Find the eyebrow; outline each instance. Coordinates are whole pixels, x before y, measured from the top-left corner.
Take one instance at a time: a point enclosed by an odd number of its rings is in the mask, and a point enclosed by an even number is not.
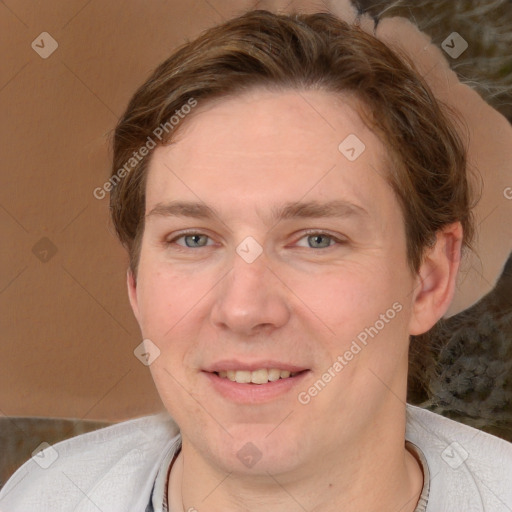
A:
[[[272,206],[270,218],[271,222],[296,218],[325,218],[332,217],[336,218],[359,217],[369,216],[368,212],[361,206],[342,200],[334,200],[323,203],[316,201],[302,202],[298,201],[294,202],[288,202],[281,206]],[[152,216],[175,217],[189,217],[199,219],[212,219],[221,217],[217,210],[201,202],[179,201],[172,201],[167,203],[157,203],[146,216],[146,218]]]

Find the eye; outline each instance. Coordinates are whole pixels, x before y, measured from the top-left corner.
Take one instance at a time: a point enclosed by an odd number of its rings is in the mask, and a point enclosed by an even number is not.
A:
[[[306,245],[302,245],[298,243],[299,246],[316,249],[322,249],[327,248],[337,243],[340,244],[346,243],[344,241],[330,234],[323,232],[310,232],[298,240],[306,239]]]
[[[204,247],[208,245],[213,245],[207,243],[209,237],[202,233],[197,233],[193,232],[191,233],[182,234],[170,240],[166,241],[168,245],[174,244],[174,243],[180,246],[190,248],[199,248]],[[178,240],[184,239],[184,244],[178,242]]]
[[[296,244],[297,246],[313,249],[325,249],[335,245],[340,245],[346,243],[346,241],[325,232],[319,231],[310,231],[300,238]],[[194,232],[190,232],[188,233],[183,233],[173,238],[165,241],[166,245],[176,245],[185,248],[201,248],[213,245],[214,244],[210,237],[204,233]],[[300,242],[305,239],[305,242]]]

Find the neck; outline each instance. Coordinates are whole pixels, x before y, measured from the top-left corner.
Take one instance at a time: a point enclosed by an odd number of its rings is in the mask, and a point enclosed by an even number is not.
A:
[[[285,473],[276,474],[266,471],[259,474],[244,474],[220,471],[204,460],[184,438],[183,447],[173,466],[169,483],[169,503],[171,512],[186,512],[207,509],[211,512],[259,512],[271,509],[276,512],[287,512],[291,510],[307,510],[313,512],[333,512],[341,510],[345,512],[396,510],[403,512],[413,512],[417,505],[423,484],[423,475],[420,463],[406,448],[404,439],[405,417],[402,430],[395,422],[391,429],[381,429],[369,428],[367,433],[368,439],[361,438],[350,446],[343,446],[341,450],[333,450],[330,458],[323,454],[315,461],[309,460],[305,468],[297,468]]]

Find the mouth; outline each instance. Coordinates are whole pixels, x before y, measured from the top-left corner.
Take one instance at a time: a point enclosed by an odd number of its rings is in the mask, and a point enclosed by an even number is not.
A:
[[[219,364],[201,372],[207,378],[211,391],[233,403],[254,405],[268,403],[280,398],[293,397],[290,393],[300,385],[311,371],[297,366],[267,362],[268,366],[261,362],[254,365],[245,365],[232,361]]]
[[[228,379],[229,381],[241,384],[247,384],[262,385],[284,379],[289,379],[309,370],[304,370],[292,372],[283,369],[273,368],[268,369],[263,368],[252,371],[244,370],[224,370],[212,372],[222,379]]]

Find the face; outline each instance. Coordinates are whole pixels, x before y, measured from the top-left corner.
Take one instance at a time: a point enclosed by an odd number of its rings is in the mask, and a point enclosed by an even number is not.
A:
[[[149,168],[146,195],[146,220],[136,281],[128,278],[130,299],[143,335],[161,350],[150,369],[164,405],[183,431],[183,448],[223,471],[260,473],[311,470],[317,465],[333,462],[364,439],[372,443],[381,442],[375,432],[393,428],[392,418],[404,409],[408,345],[415,280],[407,268],[404,223],[397,199],[385,180],[386,148],[359,118],[353,100],[322,91],[278,92],[258,90],[200,106],[185,120],[175,144],[155,149]]]

